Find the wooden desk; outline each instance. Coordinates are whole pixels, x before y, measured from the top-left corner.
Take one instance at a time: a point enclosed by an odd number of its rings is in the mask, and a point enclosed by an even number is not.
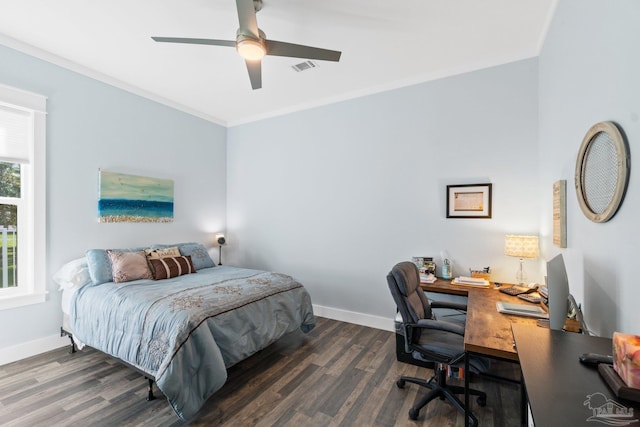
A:
[[[618,421],[608,425],[627,425],[623,422],[634,420],[633,425],[640,425],[640,403],[617,399],[611,391],[596,369],[579,363],[579,355],[588,352],[607,354],[612,354],[612,340],[608,338],[596,337],[517,324],[513,328],[513,335],[520,351],[520,364],[533,417],[536,427],[590,425],[597,426],[606,425],[605,421]],[[598,411],[600,404],[603,408],[611,401],[611,407],[634,408],[629,417],[617,416],[607,416],[606,411]],[[590,400],[589,395],[601,392],[603,396]]]
[[[467,316],[464,342],[465,350],[479,354],[517,362],[518,356],[515,348],[511,326],[511,323],[535,325],[537,319],[505,314],[497,312],[496,302],[502,301],[507,302],[528,304],[521,299],[501,292],[491,284],[489,288],[476,288],[467,286],[453,285],[449,281],[438,279],[434,284],[422,284],[421,286],[425,291],[464,295],[468,296],[467,309]]]
[[[527,304],[522,299],[501,292],[491,283],[489,288],[481,288],[451,284],[448,280],[438,279],[434,284],[421,284],[422,289],[426,291],[454,294],[467,296],[467,312],[464,342],[464,347],[466,352],[465,363],[465,371],[469,371],[468,358],[471,353],[519,363],[518,353],[515,347],[512,330],[512,324],[535,325],[538,319],[499,313],[495,303],[500,301]],[[525,389],[521,384],[521,426],[527,425],[526,400]],[[469,405],[469,394],[465,391],[465,410],[468,411]],[[469,375],[465,375],[465,390],[469,389]],[[465,417],[465,426],[469,426],[469,418],[468,413]]]

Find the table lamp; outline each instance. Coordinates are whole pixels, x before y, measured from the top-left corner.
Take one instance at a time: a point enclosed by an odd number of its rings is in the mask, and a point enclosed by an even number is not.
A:
[[[539,251],[538,236],[511,235],[505,235],[505,253],[506,255],[520,258],[520,262],[519,269],[516,274],[516,282],[521,285],[525,283],[527,279],[527,275],[523,267],[523,258],[537,258],[539,255]]]
[[[214,241],[214,245],[219,247],[219,261],[218,265],[222,265],[221,262],[221,252],[222,248],[226,243],[226,241],[224,233],[216,233]]]

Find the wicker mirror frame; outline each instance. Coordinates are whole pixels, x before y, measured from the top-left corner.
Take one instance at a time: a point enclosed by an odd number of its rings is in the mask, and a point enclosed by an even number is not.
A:
[[[630,167],[630,160],[628,144],[621,129],[614,122],[600,122],[590,128],[583,139],[576,162],[575,184],[578,201],[584,215],[592,221],[598,223],[607,222],[615,215],[623,200],[627,189]],[[612,144],[615,150],[615,156],[602,156],[596,160],[592,159],[599,154],[595,154],[593,149],[598,138],[606,138],[606,143]],[[608,201],[605,207],[600,209],[594,209],[589,201],[589,195],[599,190],[594,186],[602,182],[602,176],[608,174],[609,182],[605,183],[603,192],[599,193],[599,202]],[[615,184],[612,179],[615,168]],[[595,153],[602,152],[599,148]]]

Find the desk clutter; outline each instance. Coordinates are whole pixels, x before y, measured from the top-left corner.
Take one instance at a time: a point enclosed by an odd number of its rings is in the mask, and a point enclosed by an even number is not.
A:
[[[432,284],[433,282],[434,284],[437,279],[436,276],[433,274],[422,274],[421,272],[420,277],[420,283]]]
[[[613,393],[619,398],[633,401],[640,402],[640,389],[627,386],[612,366],[606,363],[600,363],[598,366],[598,371],[600,375],[605,381]]]
[[[640,336],[617,332],[613,332],[613,367],[615,371],[628,387],[636,389],[640,389]]]
[[[540,295],[536,293],[531,293],[533,294],[523,294],[517,295],[519,299],[521,299],[530,303],[536,304],[540,303],[543,299]]]
[[[615,393],[608,387],[599,371],[605,368],[611,368],[610,364],[598,364],[598,368],[590,368],[578,361],[578,356],[592,352],[598,354],[612,354],[612,339],[585,334],[576,334],[519,323],[514,323],[511,328],[518,353],[522,376],[524,381],[532,419],[536,426],[572,426],[637,425],[637,419],[640,412],[640,404],[629,400],[618,400]]]
[[[500,302],[496,302],[496,308],[498,312],[505,314],[509,314],[527,317],[530,317],[542,319],[548,319],[549,316],[547,312],[539,306],[526,304],[517,304],[499,301]]]
[[[546,290],[546,287],[535,284],[533,286],[515,285],[507,287],[501,287],[499,291],[512,296],[516,296],[521,299],[527,302],[535,304],[539,304],[541,302],[547,303],[548,293]]]
[[[488,287],[491,285],[487,279],[481,278],[472,277],[464,276],[460,276],[453,279],[451,283],[455,285],[469,286],[478,287]]]
[[[515,285],[507,287],[501,287],[499,291],[512,296],[514,296],[535,292],[537,289],[536,287],[520,285]]]
[[[436,265],[432,257],[412,257],[412,262],[417,266],[418,270],[421,275],[431,275],[436,276]]]
[[[599,373],[602,378],[607,384],[616,397],[633,401],[640,402],[640,372],[638,368],[640,367],[640,338],[639,336],[614,332],[612,342],[612,347],[613,356],[603,354],[591,353],[584,353],[579,357],[579,361],[583,364],[589,365],[597,367]]]
[[[441,270],[441,277],[446,280],[451,280],[451,284],[458,285],[480,287],[490,287],[490,280],[491,270],[489,266],[479,269],[469,269],[470,276],[461,276],[453,278],[451,267],[451,261],[444,252],[442,255],[443,263]],[[410,259],[417,266],[420,277],[420,282],[424,284],[431,284],[435,283],[437,279],[436,272],[437,267],[433,257],[417,256]]]
[[[470,276],[473,278],[481,278],[486,280],[489,281],[491,280],[491,270],[489,266],[488,266],[481,269],[469,269],[470,271]]]
[[[602,378],[607,384],[616,397],[636,402],[640,402],[640,338],[639,336],[614,332],[612,342],[612,347],[613,356],[591,353],[582,354],[579,359],[581,363],[589,365],[597,366],[598,372]]]

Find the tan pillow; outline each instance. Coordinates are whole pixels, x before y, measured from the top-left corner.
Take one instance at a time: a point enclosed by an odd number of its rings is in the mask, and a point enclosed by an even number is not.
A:
[[[114,282],[119,283],[142,279],[153,279],[153,276],[149,267],[146,256],[144,251],[127,252],[107,251],[107,252],[112,264],[112,273]]]
[[[152,259],[159,259],[167,257],[177,257],[181,256],[181,254],[178,247],[176,246],[174,247],[163,248],[155,249],[146,249],[145,251],[147,258]]]
[[[194,273],[197,271],[194,267],[190,256],[181,256],[177,257],[166,257],[158,259],[151,259],[149,260],[153,268],[154,279],[157,280],[171,278],[187,274]]]

